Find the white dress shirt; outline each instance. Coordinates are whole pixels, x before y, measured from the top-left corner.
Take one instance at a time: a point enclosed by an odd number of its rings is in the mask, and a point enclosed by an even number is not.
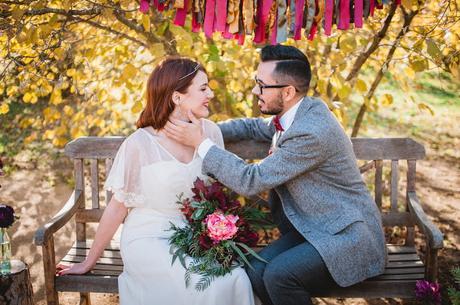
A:
[[[303,97],[293,106],[284,114],[280,117],[280,123],[282,127],[285,130],[281,133],[286,132],[288,128],[292,125],[296,113],[304,97]],[[211,139],[207,138],[199,145],[198,150],[198,155],[202,158],[200,159],[204,159],[206,155],[209,150],[215,144]]]

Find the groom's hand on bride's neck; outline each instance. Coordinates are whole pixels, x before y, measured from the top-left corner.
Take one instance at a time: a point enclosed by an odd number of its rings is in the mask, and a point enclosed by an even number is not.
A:
[[[196,148],[205,140],[202,129],[201,121],[195,117],[193,113],[189,109],[188,116],[191,122],[185,122],[174,118],[170,118],[166,124],[164,128],[166,135],[172,139],[177,141],[185,145],[190,146]]]

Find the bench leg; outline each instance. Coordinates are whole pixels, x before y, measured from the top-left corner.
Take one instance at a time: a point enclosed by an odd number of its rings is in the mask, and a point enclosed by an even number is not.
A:
[[[91,293],[80,293],[80,300],[79,305],[91,305],[90,294]]]
[[[46,301],[47,305],[59,305],[59,300],[57,291],[55,289],[55,266],[54,239],[50,238],[42,247],[43,263],[44,269],[45,287]]]

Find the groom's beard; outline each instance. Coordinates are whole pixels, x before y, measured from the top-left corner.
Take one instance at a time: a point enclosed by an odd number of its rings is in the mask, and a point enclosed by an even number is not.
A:
[[[258,99],[268,107],[264,110],[260,109],[260,110],[262,114],[271,115],[276,115],[280,114],[283,110],[284,106],[284,102],[283,102],[281,93],[279,93],[277,99],[271,102],[271,105],[267,104],[264,99],[258,98]]]

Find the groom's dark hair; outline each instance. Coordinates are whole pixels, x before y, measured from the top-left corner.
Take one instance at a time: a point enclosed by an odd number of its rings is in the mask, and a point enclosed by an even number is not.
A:
[[[311,70],[309,61],[305,54],[298,49],[292,46],[276,45],[268,45],[261,49],[261,62],[276,61],[276,66],[273,75],[276,80],[280,82],[291,84],[302,94],[306,94],[308,90],[311,77]]]

